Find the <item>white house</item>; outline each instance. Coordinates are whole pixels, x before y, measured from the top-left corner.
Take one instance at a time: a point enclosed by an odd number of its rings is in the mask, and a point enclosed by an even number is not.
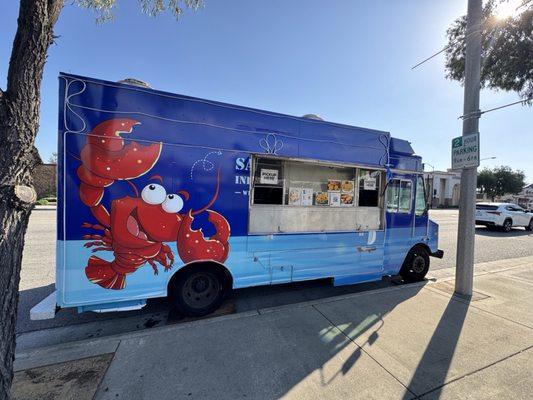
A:
[[[424,173],[424,179],[426,183],[426,187],[429,191],[429,196],[432,208],[440,206],[449,206],[453,207],[458,206],[459,203],[461,175],[459,171],[453,171],[450,169],[447,171],[433,171]]]

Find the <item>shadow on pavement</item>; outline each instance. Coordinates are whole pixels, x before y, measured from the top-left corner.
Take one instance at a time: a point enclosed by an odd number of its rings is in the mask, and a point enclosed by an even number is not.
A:
[[[121,332],[125,329],[131,329],[136,330],[173,323],[186,322],[192,320],[172,313],[166,298],[149,299],[146,306],[140,310],[97,314],[93,312],[78,313],[76,308],[60,309],[53,320],[31,321],[30,316],[30,309],[51,293],[55,289],[53,284],[21,291],[19,298],[19,306],[17,318],[17,334],[33,331],[104,321],[117,320],[117,328]],[[235,290],[227,303],[231,303],[233,312],[242,312],[291,304],[346,294],[362,292],[392,286],[391,279],[387,277],[381,281],[338,287],[334,287],[329,279],[250,288]],[[87,335],[96,335],[98,328],[94,323],[91,327],[87,326]],[[137,321],[126,325],[121,322],[125,317]]]
[[[529,236],[533,237],[533,232],[527,231],[522,228],[514,228],[509,232],[505,232],[501,230],[491,229],[485,227],[479,228],[481,227],[476,227],[475,231],[476,235],[480,235],[490,237],[518,237]]]
[[[30,309],[54,291],[56,285],[50,284],[43,286],[20,291],[17,318],[17,334],[46,329],[62,327],[70,325],[76,325],[98,321],[106,321],[128,317],[138,317],[150,315],[161,311],[168,312],[168,305],[165,299],[153,299],[141,310],[121,312],[106,313],[100,314],[91,312],[83,313],[78,313],[76,308],[60,309],[53,319],[35,321],[30,319]]]
[[[377,294],[357,296],[303,307],[295,307],[243,318],[232,319],[231,323],[222,321],[192,325],[182,330],[162,333],[152,340],[134,340],[123,342],[101,385],[97,398],[105,399],[122,398],[179,398],[183,397],[231,399],[240,398],[270,399],[288,396],[295,398],[316,398],[315,387],[324,397],[365,398],[377,398],[376,393],[388,398],[400,396],[406,389],[367,354],[365,348],[373,346],[379,341],[381,329],[385,326],[384,317],[399,305],[417,295],[424,285],[415,285],[396,290],[387,291]],[[376,376],[383,378],[381,388],[375,388]],[[127,385],[121,384],[126,370],[129,378]],[[386,300],[373,301],[380,295]],[[146,368],[151,365],[158,365],[156,369]]]
[[[471,299],[469,297],[465,297],[454,294],[450,299],[448,304],[439,322],[409,383],[407,387],[411,388],[419,382],[430,381],[435,388],[426,393],[420,394],[420,396],[431,393],[432,398],[439,398],[447,376],[463,326],[469,307]],[[414,398],[406,392],[403,400],[408,400]],[[464,301],[457,301],[457,297],[463,300]]]

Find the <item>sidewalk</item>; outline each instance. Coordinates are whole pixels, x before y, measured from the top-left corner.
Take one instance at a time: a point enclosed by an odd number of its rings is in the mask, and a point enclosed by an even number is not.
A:
[[[430,281],[280,307],[218,317],[127,334],[71,343],[17,353],[14,398],[41,397],[39,382],[47,375],[52,377],[46,390],[52,390],[64,398],[95,399],[234,399],[238,398],[271,399],[282,397],[298,399],[341,398],[372,399],[503,399],[530,399],[533,386],[533,256],[476,265],[475,292],[470,300],[453,295],[453,269],[439,270],[429,276]]]

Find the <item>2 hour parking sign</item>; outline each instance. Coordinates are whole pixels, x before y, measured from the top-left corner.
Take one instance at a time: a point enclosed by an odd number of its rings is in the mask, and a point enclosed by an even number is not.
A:
[[[479,133],[466,135],[457,137],[452,140],[452,169],[461,169],[475,167],[479,167]]]

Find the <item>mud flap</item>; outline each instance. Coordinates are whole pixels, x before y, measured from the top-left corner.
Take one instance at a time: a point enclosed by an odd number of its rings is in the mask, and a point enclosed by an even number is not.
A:
[[[57,291],[54,290],[51,294],[46,297],[40,302],[30,309],[30,320],[40,320],[53,319],[56,313],[59,308],[56,302],[56,295]]]

